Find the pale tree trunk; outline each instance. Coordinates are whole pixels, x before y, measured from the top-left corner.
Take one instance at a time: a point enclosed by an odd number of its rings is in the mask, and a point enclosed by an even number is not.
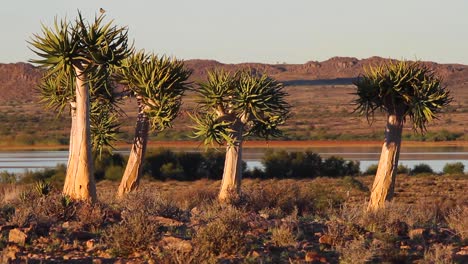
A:
[[[118,197],[121,197],[126,194],[134,190],[138,187],[142,172],[143,162],[146,150],[148,136],[149,126],[149,121],[147,116],[144,111],[145,105],[143,104],[140,96],[137,97],[138,109],[138,113],[134,139],[129,158],[127,165],[118,190]]]
[[[73,101],[69,103],[71,104],[70,105],[71,125],[69,141],[69,152],[67,166],[67,173],[65,179],[65,186],[69,185],[68,181],[73,177],[69,177],[69,175],[73,170],[74,172],[77,165],[77,159],[76,159],[71,151],[74,147],[74,142],[77,134],[76,127],[76,118],[77,120],[76,111],[76,103],[77,102]]]
[[[242,175],[242,144],[243,124],[240,122],[238,120],[234,126],[234,130],[233,134],[234,138],[234,144],[228,144],[226,152],[225,162],[220,192],[218,196],[218,199],[223,202],[228,201],[232,198],[235,198],[240,192],[241,183]]]
[[[63,193],[73,199],[86,200],[94,202],[97,198],[95,182],[92,172],[92,158],[91,154],[89,112],[90,114],[89,91],[85,82],[83,71],[80,66],[75,66],[74,68],[76,75],[76,118],[74,127],[72,122],[72,135],[70,135],[69,166],[70,166],[67,170]]]
[[[393,198],[394,192],[394,188],[398,165],[401,144],[401,140],[403,124],[403,120],[402,115],[390,114],[387,117],[387,123],[385,133],[385,141],[383,145],[378,167],[374,181],[367,209],[369,211],[376,211],[385,207],[385,201],[389,201]]]

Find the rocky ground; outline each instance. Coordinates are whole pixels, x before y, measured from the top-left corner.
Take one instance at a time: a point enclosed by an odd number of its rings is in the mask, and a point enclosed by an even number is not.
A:
[[[464,176],[401,176],[397,183],[395,201],[387,205],[386,211],[375,214],[365,213],[365,203],[372,177],[321,178],[310,180],[244,180],[243,195],[228,205],[218,204],[215,199],[219,181],[173,182],[144,182],[138,192],[121,200],[114,199],[117,183],[103,182],[99,184],[99,202],[95,204],[74,202],[60,194],[57,187],[33,185],[3,185],[1,189],[0,232],[1,263],[455,263],[468,263],[468,219],[467,196],[468,178]]]

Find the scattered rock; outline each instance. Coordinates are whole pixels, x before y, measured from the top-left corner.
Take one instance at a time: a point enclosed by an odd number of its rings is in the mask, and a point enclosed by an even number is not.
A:
[[[94,249],[95,247],[96,241],[93,239],[89,239],[91,240],[87,240],[85,244],[86,246],[86,251],[90,251]]]
[[[254,258],[262,257],[261,256],[262,254],[255,250],[254,250],[250,252],[250,256]]]
[[[15,243],[24,246],[29,236],[28,235],[28,234],[17,228],[13,228],[15,229],[10,230],[9,235],[9,239],[7,240],[11,243]]]
[[[425,238],[426,238],[428,234],[428,230],[423,228],[416,228],[418,229],[413,229],[409,231],[409,237],[412,239],[414,239],[418,237]]]
[[[184,223],[173,219],[160,216],[151,216],[147,218],[149,219],[148,220],[157,222],[162,225],[164,226],[175,227],[179,227],[183,225],[184,225]]]
[[[8,245],[2,252],[2,254],[0,259],[1,261],[1,263],[9,263],[18,259],[18,254],[21,250],[19,246],[17,245]]]
[[[268,220],[270,217],[270,215],[265,213],[260,213],[260,217],[261,217]]]
[[[173,249],[183,252],[191,252],[193,247],[190,241],[184,240],[176,237],[170,236],[166,236],[168,237],[163,237],[160,242],[162,247],[166,249]]]
[[[330,246],[333,245],[334,240],[330,235],[324,234],[326,235],[322,235],[319,239],[319,243],[321,244],[330,245]]]

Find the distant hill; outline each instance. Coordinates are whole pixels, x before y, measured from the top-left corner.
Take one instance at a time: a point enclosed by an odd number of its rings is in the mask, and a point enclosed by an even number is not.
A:
[[[201,80],[205,77],[208,70],[219,67],[228,70],[233,70],[245,67],[253,68],[266,73],[288,85],[316,85],[349,84],[370,65],[377,65],[388,60],[380,57],[373,57],[361,60],[349,57],[334,57],[330,59],[322,62],[312,61],[302,64],[265,64],[255,63],[225,64],[212,60],[187,60],[185,65],[193,70],[192,80],[197,81]],[[12,101],[24,102],[36,100],[35,88],[41,76],[41,71],[30,64],[26,63],[15,63],[13,64],[0,64],[0,103]],[[426,64],[435,69],[438,74],[443,77],[447,85],[462,85],[468,83],[468,66],[457,64],[441,64],[433,62],[425,62]]]

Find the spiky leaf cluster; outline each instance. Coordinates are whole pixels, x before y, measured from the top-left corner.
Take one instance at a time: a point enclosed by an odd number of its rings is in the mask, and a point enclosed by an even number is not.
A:
[[[183,61],[165,56],[158,57],[157,55],[150,54],[140,51],[129,57],[125,62],[119,73],[118,77],[120,82],[127,85],[132,92],[137,96],[141,98],[144,110],[149,118],[152,129],[161,131],[170,126],[173,120],[178,114],[181,104],[181,99],[185,90],[189,88],[190,84],[187,80],[191,76],[191,71],[185,68]]]
[[[87,23],[79,13],[77,19],[73,22],[55,20],[54,27],[49,28],[43,24],[42,29],[42,35],[35,34],[30,42],[33,50],[41,59],[30,60],[40,67],[45,68],[46,72],[38,88],[41,95],[41,101],[51,108],[61,113],[67,105],[75,101],[75,93],[76,77],[85,80],[89,89],[91,106],[90,119],[93,141],[93,148],[101,152],[104,147],[109,146],[114,139],[119,125],[117,121],[118,111],[112,78],[113,72],[132,51],[128,44],[127,28],[113,26],[111,22],[104,24],[104,18],[102,14],[94,19],[92,24]],[[84,76],[76,76],[75,66],[84,71]]]
[[[401,114],[403,118],[409,117],[413,124],[413,127],[416,131],[425,132],[427,123],[431,122],[442,109],[450,103],[452,99],[446,87],[442,85],[441,80],[431,69],[419,62],[414,62],[401,61],[397,62],[392,62],[367,69],[364,75],[358,77],[354,84],[357,86],[357,93],[358,98],[354,101],[357,105],[357,111],[367,116],[369,121],[372,119],[375,111],[379,109],[388,113]]]
[[[283,89],[283,85],[264,74],[258,74],[251,69],[238,71],[233,74],[220,70],[215,70],[208,73],[208,78],[206,82],[201,83],[196,91],[199,97],[200,112],[192,117],[196,123],[195,130],[195,137],[205,137],[205,143],[214,142],[221,144],[225,142],[232,145],[235,129],[242,129],[244,136],[253,135],[265,138],[273,136],[280,136],[281,132],[278,128],[279,125],[283,124],[288,117],[290,105],[285,101],[286,93]]]

